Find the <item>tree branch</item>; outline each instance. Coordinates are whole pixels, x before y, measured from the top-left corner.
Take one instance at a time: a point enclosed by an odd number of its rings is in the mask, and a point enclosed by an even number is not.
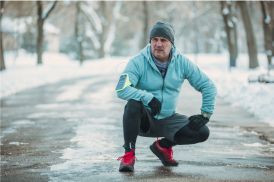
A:
[[[47,19],[49,15],[54,8],[57,2],[56,0],[53,5],[46,15],[44,19],[45,21],[46,17]]]

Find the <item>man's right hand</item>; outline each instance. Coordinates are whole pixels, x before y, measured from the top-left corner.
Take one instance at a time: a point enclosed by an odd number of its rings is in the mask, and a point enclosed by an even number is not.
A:
[[[153,117],[154,116],[158,114],[159,112],[160,114],[161,108],[161,103],[157,98],[153,97],[153,98],[148,104],[148,105],[151,109],[151,113]]]

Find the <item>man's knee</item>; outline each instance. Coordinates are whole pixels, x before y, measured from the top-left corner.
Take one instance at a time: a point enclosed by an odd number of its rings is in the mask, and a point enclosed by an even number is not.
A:
[[[205,125],[200,129],[200,133],[199,133],[201,140],[201,142],[205,142],[209,137],[210,133],[209,128]]]
[[[141,109],[143,104],[142,103],[141,101],[137,101],[132,99],[130,100],[129,100],[126,106],[125,111],[126,112],[130,114],[134,114],[132,115],[136,114],[141,113]]]

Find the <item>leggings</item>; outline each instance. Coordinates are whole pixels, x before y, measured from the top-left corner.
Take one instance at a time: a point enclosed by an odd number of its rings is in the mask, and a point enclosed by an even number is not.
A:
[[[125,152],[129,152],[130,150],[134,148],[135,150],[135,145],[140,128],[145,132],[149,130],[150,126],[150,122],[145,108],[141,101],[131,100],[130,99],[125,107],[123,118],[123,120],[124,144]],[[161,139],[159,143],[161,147],[168,148],[177,145],[184,145],[195,144],[201,142],[203,142],[207,140],[209,136],[209,130],[207,126],[206,125],[202,126],[199,130],[193,130],[188,127],[188,125],[187,125],[178,130],[178,131],[175,135],[177,142],[175,143],[165,138]]]

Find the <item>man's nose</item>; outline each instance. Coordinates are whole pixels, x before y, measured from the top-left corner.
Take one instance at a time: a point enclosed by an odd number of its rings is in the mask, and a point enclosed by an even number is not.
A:
[[[161,41],[157,41],[156,44],[156,46],[162,46],[162,45]]]

